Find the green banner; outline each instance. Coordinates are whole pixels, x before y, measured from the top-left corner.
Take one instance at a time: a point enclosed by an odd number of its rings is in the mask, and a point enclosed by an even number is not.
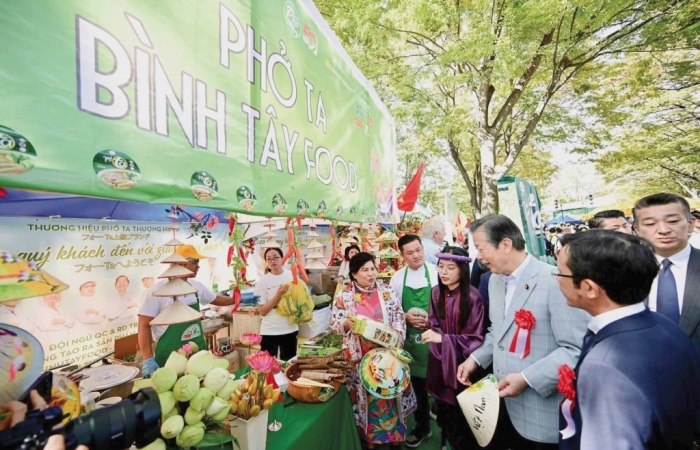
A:
[[[516,177],[503,177],[498,182],[499,204],[500,212],[513,220],[523,232],[528,253],[543,261],[546,261],[546,252],[543,239],[540,212],[541,204],[535,187],[526,181]]]
[[[7,0],[0,2],[0,60],[2,108],[0,112],[0,186],[157,203],[190,205],[262,215],[306,216],[351,221],[395,221],[395,131],[392,117],[339,43],[310,0],[173,0],[165,1],[41,0]]]

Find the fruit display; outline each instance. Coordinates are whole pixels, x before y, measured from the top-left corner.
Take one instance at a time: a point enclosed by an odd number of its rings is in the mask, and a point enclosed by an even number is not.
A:
[[[312,321],[314,305],[311,299],[307,285],[304,281],[298,280],[297,285],[292,282],[284,283],[290,286],[290,289],[286,291],[276,305],[277,314],[283,316],[288,316],[288,324],[300,324]]]
[[[154,372],[151,378],[151,384],[158,394],[163,413],[161,429],[161,435],[164,441],[182,448],[196,447],[204,439],[206,431],[222,429],[222,422],[230,415],[231,406],[228,401],[236,387],[236,383],[228,371],[228,360],[214,358],[210,351],[205,350],[199,351],[195,343],[188,343],[181,349],[171,353],[165,365]]]
[[[266,383],[267,373],[279,372],[281,368],[274,357],[265,352],[258,352],[245,356],[248,363],[252,369],[241,385],[235,388],[228,399],[229,406],[231,407],[231,413],[244,420],[248,420],[258,416],[262,410],[270,410],[279,397],[281,392],[279,388],[275,389],[273,385]]]

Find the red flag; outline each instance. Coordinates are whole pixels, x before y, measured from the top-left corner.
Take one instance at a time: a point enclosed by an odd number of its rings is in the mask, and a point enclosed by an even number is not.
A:
[[[406,212],[412,212],[417,202],[420,188],[420,183],[424,165],[421,161],[415,174],[406,186],[403,192],[398,197],[397,202],[399,210]]]

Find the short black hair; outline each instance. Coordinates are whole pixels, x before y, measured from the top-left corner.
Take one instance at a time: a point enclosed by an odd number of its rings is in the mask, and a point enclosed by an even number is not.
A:
[[[696,219],[696,220],[700,220],[700,211],[696,210],[692,210],[691,213],[692,217]]]
[[[273,251],[275,251],[279,253],[280,257],[284,257],[284,254],[281,248],[275,247],[269,247],[271,248],[267,248],[264,253],[264,259],[266,259],[268,252]]]
[[[344,256],[346,261],[349,261],[350,257],[349,256],[350,251],[354,249],[355,251],[356,249],[358,253],[362,251],[361,250],[359,246],[354,244],[351,244],[346,247],[344,251]]]
[[[412,242],[417,241],[421,243],[422,246],[422,242],[420,237],[414,234],[406,234],[399,238],[398,243],[398,247],[400,252],[402,252],[404,246]]]
[[[519,251],[525,251],[525,240],[520,230],[512,220],[506,216],[501,214],[490,214],[474,221],[470,226],[470,230],[472,234],[483,227],[487,240],[497,248],[503,240],[507,238],[511,240],[514,248]]]
[[[355,279],[353,275],[359,272],[359,271],[367,262],[371,261],[376,266],[375,261],[375,257],[371,253],[365,252],[360,252],[352,257],[349,261],[349,275],[350,279],[354,281]]]
[[[650,243],[638,236],[607,230],[596,229],[585,233],[566,235],[562,238],[562,248],[568,248],[568,256],[567,266],[571,271],[574,285],[578,287],[583,280],[588,279],[601,286],[612,301],[620,305],[629,305],[642,302],[648,297],[653,282],[659,272],[659,265]]]
[[[604,225],[605,220],[609,219],[620,218],[626,219],[624,212],[619,210],[604,210],[606,211],[601,211],[595,214],[594,217],[589,220],[588,223],[589,228],[594,229],[601,229]]]
[[[675,203],[680,205],[683,209],[685,217],[689,222],[691,219],[690,207],[686,199],[678,195],[670,193],[657,193],[645,197],[637,201],[634,207],[633,212],[634,221],[637,222],[638,218],[638,212],[642,209],[655,206],[661,206]]]

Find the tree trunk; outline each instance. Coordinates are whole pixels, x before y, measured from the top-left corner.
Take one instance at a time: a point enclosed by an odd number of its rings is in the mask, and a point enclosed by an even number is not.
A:
[[[479,137],[482,183],[482,197],[479,211],[474,212],[479,217],[498,212],[498,193],[497,182],[499,177],[496,172],[496,162],[495,158],[496,148],[496,143],[494,138],[485,133],[479,132]]]

